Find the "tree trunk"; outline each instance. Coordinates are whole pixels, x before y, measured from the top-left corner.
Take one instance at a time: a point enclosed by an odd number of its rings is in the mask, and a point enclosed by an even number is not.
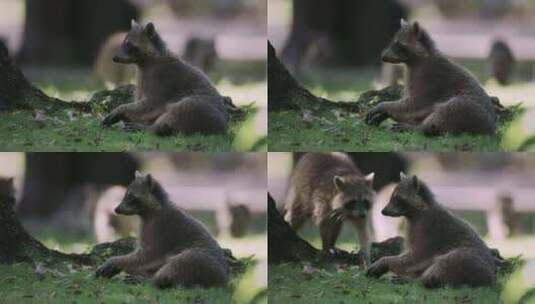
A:
[[[112,185],[120,185],[127,186],[133,178],[135,170],[139,167],[138,163],[131,155],[124,153],[27,153],[23,192],[21,200],[17,207],[19,214],[26,216],[35,216],[44,217],[50,215],[62,205],[72,189],[79,189],[78,186],[89,183],[99,188]]]
[[[374,0],[334,0],[330,1],[316,0],[293,0],[293,16],[292,25],[288,41],[283,49],[282,56],[283,61],[293,70],[300,65],[300,60],[305,56],[307,49],[317,37],[327,37],[331,44],[335,59],[333,63],[338,64],[359,66],[368,65],[378,65],[380,61],[379,55],[400,27],[400,18],[407,18],[407,10],[395,0],[384,0],[380,1]]]
[[[69,105],[65,102],[55,98],[49,97],[40,90],[30,84],[18,67],[13,64],[9,57],[7,48],[2,44],[0,44],[0,111],[4,110],[23,109],[29,109],[33,108],[55,110]],[[75,107],[84,108],[82,104],[73,103],[70,107]]]
[[[130,26],[130,20],[138,18],[139,14],[138,10],[126,0],[26,0],[26,17],[23,42],[22,46],[18,54],[17,59],[20,63],[32,65],[88,65],[92,64],[100,45],[107,37],[115,32],[128,30]]]
[[[41,243],[28,234],[17,217],[13,210],[14,202],[14,198],[0,193],[0,264],[11,264],[17,262],[32,262],[36,260],[48,261],[57,260],[67,260],[82,264],[90,264],[92,260],[86,255],[73,255],[61,253],[47,248]]]
[[[327,255],[316,249],[299,237],[291,227],[287,223],[277,209],[277,204],[268,192],[268,263],[299,262],[328,263],[345,263],[355,265],[362,265],[361,253],[352,253],[341,251],[335,255]],[[372,262],[384,256],[397,255],[401,253],[403,249],[403,238],[395,237],[384,241],[380,243],[372,243],[371,250],[371,258]]]
[[[320,252],[305,241],[297,236],[291,227],[284,220],[276,208],[276,204],[272,197],[268,193],[268,263],[296,262],[303,261],[316,261],[320,256]]]
[[[275,50],[268,40],[268,111],[290,110],[294,110],[298,109],[324,112],[325,110],[340,109],[352,112],[357,112],[362,113],[378,102],[396,100],[401,98],[403,89],[401,86],[391,86],[379,91],[372,90],[362,94],[358,101],[348,102],[335,102],[324,98],[318,97],[313,94],[296,81],[281,61],[277,57]]]

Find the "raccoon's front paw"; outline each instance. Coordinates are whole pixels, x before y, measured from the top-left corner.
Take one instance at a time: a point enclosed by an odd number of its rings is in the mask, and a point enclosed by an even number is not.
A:
[[[121,271],[121,269],[109,262],[105,262],[96,272],[95,275],[98,279],[100,277],[109,278],[113,277]]]
[[[377,278],[388,272],[388,268],[386,264],[382,259],[380,259],[374,263],[367,269],[366,276]]]
[[[401,123],[396,123],[392,125],[391,130],[394,132],[401,133],[410,131],[414,128],[412,126],[407,124]]]
[[[160,289],[168,288],[173,286],[173,281],[169,276],[163,275],[159,274],[161,275],[155,275],[155,276],[151,281],[154,286]]]
[[[114,124],[120,120],[119,116],[114,113],[110,113],[104,118],[101,124],[105,127],[109,127]]]
[[[388,118],[388,114],[384,111],[380,105],[377,105],[368,112],[365,119],[366,124],[373,125],[377,126],[378,125],[382,122]]]

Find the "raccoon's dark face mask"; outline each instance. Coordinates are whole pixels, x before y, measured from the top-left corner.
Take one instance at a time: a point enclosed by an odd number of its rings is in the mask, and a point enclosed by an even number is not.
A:
[[[142,200],[133,194],[129,192],[127,192],[124,197],[120,204],[119,204],[115,210],[115,213],[122,215],[138,215],[142,213],[145,208]]]
[[[140,62],[144,57],[142,52],[139,47],[135,45],[130,40],[125,40],[118,51],[113,58],[113,61],[117,63],[127,64]]]

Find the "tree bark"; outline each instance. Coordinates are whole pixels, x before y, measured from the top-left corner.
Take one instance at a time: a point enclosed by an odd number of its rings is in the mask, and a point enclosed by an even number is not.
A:
[[[304,56],[310,44],[314,42],[315,37],[327,36],[333,48],[335,58],[333,63],[338,64],[359,66],[380,64],[380,54],[399,27],[401,18],[406,18],[408,14],[407,9],[395,0],[385,0],[381,1],[373,0],[334,0],[330,1],[316,0],[293,0],[293,18],[290,34],[282,53],[282,60],[292,68],[300,65],[300,61]]]
[[[299,237],[291,227],[287,223],[277,209],[276,203],[268,192],[268,263],[276,264],[286,262],[300,262],[325,263],[345,263],[355,265],[362,265],[361,253],[352,253],[341,251],[335,255],[327,255],[318,250]],[[371,258],[372,262],[384,256],[397,255],[401,253],[403,249],[403,237],[392,238],[380,243],[372,243],[371,252]]]
[[[268,111],[293,110],[301,110],[322,111],[334,109],[342,109],[351,112],[356,112],[361,113],[368,109],[376,103],[383,101],[398,100],[402,95],[403,87],[399,86],[391,86],[379,91],[372,90],[362,94],[357,101],[346,102],[342,101],[337,102],[316,96],[297,82],[282,62],[277,57],[275,50],[268,40]]]
[[[128,30],[130,26],[130,20],[139,18],[139,10],[126,0],[26,0],[26,16],[23,43],[17,58],[18,62],[31,65],[88,65],[92,64],[100,45],[107,37],[115,32]]]

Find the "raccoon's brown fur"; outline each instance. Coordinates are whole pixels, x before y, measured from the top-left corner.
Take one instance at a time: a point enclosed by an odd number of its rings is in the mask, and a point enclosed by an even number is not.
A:
[[[113,257],[106,261],[96,272],[96,276],[109,278],[122,271],[135,276],[150,278],[154,285],[160,288],[176,286],[187,287],[200,286],[204,287],[225,286],[228,281],[228,268],[224,253],[215,240],[201,223],[182,210],[173,206],[160,184],[149,175],[144,176],[137,172],[134,181],[130,184],[122,201],[114,212],[125,215],[139,215],[142,221],[142,225],[139,237],[139,247],[131,254]]]
[[[187,41],[183,57],[187,62],[199,68],[203,71],[206,72],[210,71],[213,67],[218,58],[215,45],[215,41],[213,38],[207,39],[196,37],[191,37]]]
[[[227,113],[224,104],[224,99],[206,76],[198,69],[183,61],[169,52],[151,22],[144,27],[133,21],[132,28],[126,37],[113,61],[128,64],[136,64],[138,68],[137,87],[135,102],[122,105],[113,110],[102,122],[105,127],[124,120],[131,129],[147,129],[159,135],[172,135],[177,133],[190,134],[196,133],[209,134],[224,133],[227,129]]]
[[[457,287],[462,285],[477,286],[489,286],[496,283],[496,264],[492,252],[473,229],[465,222],[454,215],[436,202],[433,195],[427,186],[415,176],[408,177],[401,173],[401,180],[393,193],[389,203],[382,211],[383,215],[396,217],[401,216],[406,218],[408,226],[407,238],[409,251],[398,256],[383,257],[370,266],[367,272],[368,276],[379,277],[390,270],[400,276],[418,279],[428,288],[447,286]]]
[[[113,57],[119,50],[127,34],[124,32],[120,32],[111,35],[101,47],[94,65],[94,73],[102,82],[110,83],[116,86],[119,85],[127,84],[135,78],[136,70],[134,66],[126,65],[113,62]]]
[[[499,84],[504,85],[509,84],[512,71],[514,70],[515,59],[511,50],[505,41],[499,39],[493,42],[490,53],[488,57],[489,68],[491,76],[497,80]]]
[[[411,130],[420,131],[427,135],[437,135],[448,133],[494,134],[496,127],[496,114],[493,106],[493,102],[478,82],[468,71],[445,57],[436,47],[430,36],[418,23],[408,24],[402,20],[401,28],[382,55],[382,61],[392,63],[404,63],[407,67],[408,77],[407,82],[408,96],[398,101],[380,103],[369,111],[366,117],[366,123],[373,125],[378,125],[386,119],[391,118],[399,123],[393,129],[398,131]]]
[[[293,172],[284,206],[284,218],[295,231],[310,218],[319,228],[322,241],[322,249],[326,252],[333,251],[343,223],[346,220],[352,223],[358,231],[359,241],[365,264],[369,263],[370,238],[368,214],[373,200],[373,172],[367,176],[363,176],[348,156],[342,153],[308,153],[301,157]]]

